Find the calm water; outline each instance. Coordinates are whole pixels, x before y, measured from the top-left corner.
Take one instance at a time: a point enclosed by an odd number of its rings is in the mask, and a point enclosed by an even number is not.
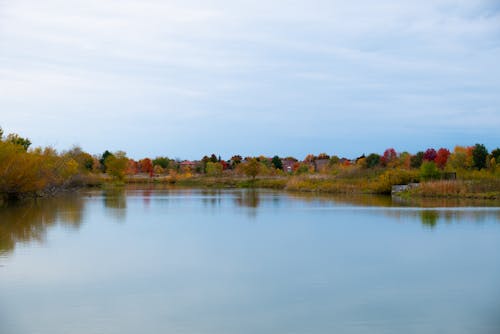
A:
[[[0,334],[183,333],[446,333],[500,333],[500,208],[489,203],[436,202],[410,203],[375,197],[342,198],[301,196],[265,191],[130,190],[124,191],[99,191],[58,199],[46,200],[0,209]]]

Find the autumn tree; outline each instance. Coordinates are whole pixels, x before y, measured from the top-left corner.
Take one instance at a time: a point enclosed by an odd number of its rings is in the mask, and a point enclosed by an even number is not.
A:
[[[328,154],[324,153],[320,153],[317,157],[317,159],[321,160],[324,159],[330,159],[330,156]]]
[[[65,156],[70,158],[74,160],[78,163],[80,173],[81,172],[88,172],[92,171],[94,163],[94,158],[89,153],[85,152],[78,146],[74,146],[74,147],[67,151],[63,153]]]
[[[138,169],[138,164],[135,160],[131,159],[129,159],[127,165],[125,172],[126,175],[135,175],[138,173],[139,167]]]
[[[411,163],[411,154],[408,152],[403,152],[399,154],[399,166],[402,168],[406,169],[410,169]]]
[[[113,154],[108,155],[105,161],[106,172],[114,178],[120,181],[124,179],[126,169],[128,165],[129,160],[126,155],[126,153],[122,151],[118,151]]]
[[[315,159],[316,161],[316,156],[312,154],[308,154],[304,159],[304,162],[307,163],[314,163]]]
[[[434,148],[430,148],[426,150],[423,156],[423,160],[428,161],[435,161],[435,159],[437,155],[437,153]]]
[[[241,163],[243,159],[242,159],[241,155],[235,155],[231,157],[230,162],[231,167],[234,168],[239,164]]]
[[[472,158],[472,153],[473,147],[456,146],[453,152],[448,159],[448,164],[451,168],[456,169],[467,169],[472,168],[473,163]]]
[[[380,160],[383,166],[392,166],[397,159],[397,153],[394,148],[389,148],[384,151],[383,155]]]
[[[164,173],[165,171],[166,170],[159,165],[154,165],[154,174],[158,174],[159,175]]]
[[[148,174],[151,178],[153,175],[153,173],[154,169],[152,161],[148,158],[144,158],[144,159],[139,160],[138,164],[140,172],[143,173]]]
[[[449,150],[445,148],[440,148],[437,152],[436,156],[434,160],[434,161],[439,168],[442,169],[446,166],[448,159],[450,155],[451,154]]]
[[[218,176],[222,175],[223,167],[221,163],[217,162],[211,162],[211,161],[206,164],[206,174],[209,176]]]
[[[486,167],[486,160],[488,155],[488,151],[484,145],[482,144],[477,144],[473,147],[472,154],[473,166],[478,170],[482,169]]]
[[[255,180],[255,177],[260,173],[261,165],[257,159],[255,158],[250,158],[242,165],[243,169],[243,171],[247,176],[252,178],[252,180]]]

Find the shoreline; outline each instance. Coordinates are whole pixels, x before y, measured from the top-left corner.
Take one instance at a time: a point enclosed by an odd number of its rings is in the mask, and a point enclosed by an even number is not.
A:
[[[172,177],[168,176],[152,177],[141,175],[127,178],[118,182],[106,175],[90,175],[66,186],[56,187],[41,192],[11,195],[3,194],[0,198],[0,204],[32,198],[43,198],[75,193],[82,190],[95,188],[100,189],[124,187],[131,185],[164,185],[176,188],[211,189],[267,189],[278,190],[293,193],[304,193],[322,195],[369,195],[401,198],[405,200],[419,199],[436,200],[448,199],[453,200],[479,200],[500,201],[500,179],[493,182],[489,180],[448,180],[424,181],[419,183],[419,187],[406,190],[391,195],[390,188],[381,188],[379,179],[354,178],[350,179],[341,179],[330,176],[316,175],[259,177],[254,179],[237,176],[223,176],[219,177],[207,176]]]

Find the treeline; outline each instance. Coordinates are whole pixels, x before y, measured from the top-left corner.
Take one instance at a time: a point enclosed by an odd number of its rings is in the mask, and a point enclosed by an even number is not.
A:
[[[381,193],[390,192],[390,187],[395,184],[442,179],[499,179],[500,168],[496,168],[500,157],[500,147],[489,152],[483,144],[465,147],[457,146],[451,151],[445,148],[436,149],[432,148],[413,154],[406,152],[398,152],[391,147],[380,154],[374,153],[350,159],[324,153],[317,155],[309,154],[302,160],[292,157],[244,157],[236,154],[226,161],[214,154],[204,156],[200,159],[195,161],[172,159],[165,156],[135,160],[128,157],[124,151],[111,152],[107,151],[100,155],[93,155],[77,147],[59,153],[52,148],[31,147],[31,141],[16,134],[4,135],[0,127],[0,198],[16,198],[26,196],[39,196],[66,188],[94,184],[111,180],[115,182],[140,182],[147,179],[174,183],[178,181],[206,176],[220,178],[246,177],[253,179],[258,177],[277,178],[287,176],[296,176],[287,186],[291,189],[306,187],[318,187],[313,179],[331,178],[340,181],[330,186],[350,189],[359,183],[358,188]]]

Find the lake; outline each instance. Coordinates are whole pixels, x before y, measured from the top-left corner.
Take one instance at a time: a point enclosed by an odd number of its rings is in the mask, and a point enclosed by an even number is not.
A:
[[[496,203],[448,201],[407,202],[396,198],[367,196],[351,197],[311,196],[269,191],[243,190],[195,190],[152,187],[122,190],[98,190],[9,206],[0,209],[0,334],[179,333],[260,333],[500,333],[500,208]]]

